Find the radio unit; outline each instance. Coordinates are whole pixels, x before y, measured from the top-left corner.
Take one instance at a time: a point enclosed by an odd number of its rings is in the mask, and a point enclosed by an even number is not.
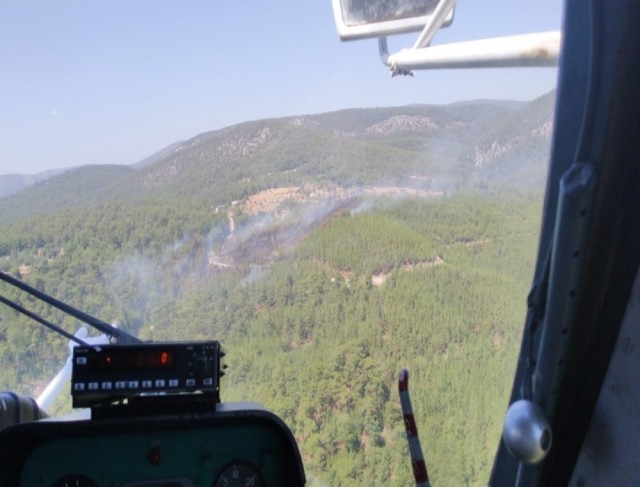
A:
[[[78,346],[74,347],[73,358],[71,391],[74,407],[91,407],[108,403],[131,397],[179,395],[187,393],[204,395],[216,403],[220,403],[220,393],[219,380],[222,375],[220,361],[224,354],[218,341],[206,341],[204,342],[168,343],[153,343],[118,345]]]

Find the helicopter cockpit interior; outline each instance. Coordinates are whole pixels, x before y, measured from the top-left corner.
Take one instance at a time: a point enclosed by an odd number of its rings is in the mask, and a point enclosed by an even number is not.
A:
[[[415,10],[371,10],[371,5],[388,6],[393,3],[333,0],[337,31],[342,40],[378,37],[380,57],[393,76],[410,75],[416,70],[559,65],[555,121],[537,261],[529,293],[521,347],[503,433],[488,484],[492,486],[603,485],[638,485],[640,473],[633,445],[640,429],[638,357],[639,350],[640,180],[640,90],[640,14],[636,2],[565,1],[563,31],[475,41],[458,45],[430,45],[438,30],[454,22],[455,0],[407,2]],[[64,335],[75,342],[68,371],[74,408],[83,408],[65,417],[49,418],[33,400],[9,392],[0,394],[0,486],[85,487],[298,486],[307,483],[301,455],[291,429],[277,416],[255,403],[225,403],[221,397],[221,379],[224,374],[224,345],[214,340],[197,342],[146,343],[2,273],[0,279],[97,328],[107,341],[96,344],[75,335]],[[414,47],[394,53],[387,51],[386,35],[421,30]],[[424,464],[417,462],[406,410],[404,414],[417,485],[429,485]],[[3,303],[51,328],[57,327],[20,310],[3,298]]]
[[[218,341],[167,343],[146,343],[2,273],[0,279],[76,316],[107,334],[117,344],[103,343],[90,345],[78,336],[70,336],[75,341],[70,359],[72,404],[76,411],[65,417],[49,418],[34,400],[11,393],[0,393],[2,435],[0,485],[83,487],[103,485],[188,487],[198,485],[225,486],[305,485],[305,475],[297,445],[288,427],[274,414],[255,403],[220,403],[220,379],[224,374],[224,353]]]

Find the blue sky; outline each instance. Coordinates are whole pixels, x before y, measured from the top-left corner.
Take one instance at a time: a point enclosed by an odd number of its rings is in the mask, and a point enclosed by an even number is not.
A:
[[[247,120],[330,111],[344,108],[403,105],[415,103],[443,103],[482,98],[531,100],[553,88],[558,70],[546,68],[436,71],[417,72],[415,78],[391,78],[378,57],[376,40],[339,43],[333,20],[331,0],[205,0],[198,1],[138,0],[79,1],[7,0],[0,3],[0,174],[41,172],[48,169],[87,164],[132,164],[179,140]],[[453,27],[439,33],[433,44],[561,28],[561,1],[557,0],[458,0]],[[390,39],[391,51],[410,46],[418,34]]]

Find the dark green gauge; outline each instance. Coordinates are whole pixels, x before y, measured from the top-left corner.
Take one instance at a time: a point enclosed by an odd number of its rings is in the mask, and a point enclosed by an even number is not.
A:
[[[57,480],[51,487],[97,487],[97,484],[87,476],[76,474],[70,474],[63,477]]]
[[[263,480],[261,475],[259,469],[249,462],[242,460],[237,460],[229,463],[223,467],[214,480],[212,487],[262,487],[266,485]]]

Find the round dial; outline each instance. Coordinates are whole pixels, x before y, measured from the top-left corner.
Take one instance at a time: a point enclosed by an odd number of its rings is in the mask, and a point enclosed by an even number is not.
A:
[[[51,487],[97,487],[97,484],[87,476],[76,474],[70,474],[60,478]]]
[[[213,483],[213,487],[262,487],[266,485],[263,480],[261,475],[259,469],[249,462],[242,460],[237,460],[231,462],[223,467],[216,477]]]

